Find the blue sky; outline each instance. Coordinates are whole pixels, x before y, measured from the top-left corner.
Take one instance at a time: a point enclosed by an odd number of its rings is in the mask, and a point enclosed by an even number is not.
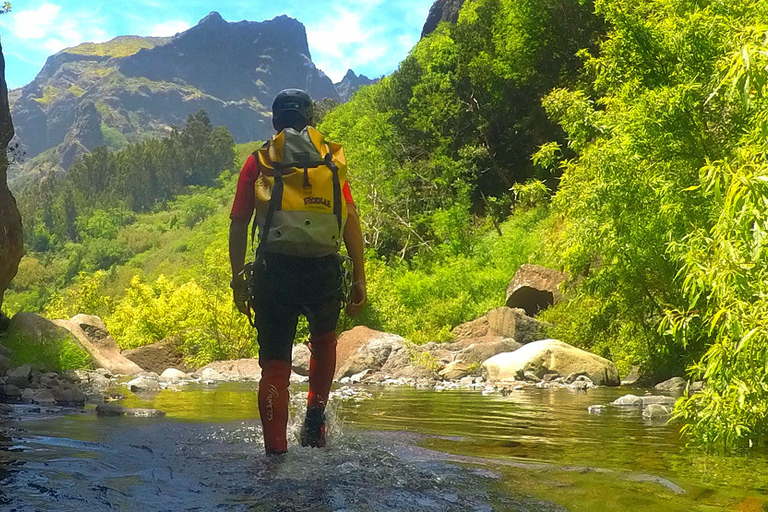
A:
[[[306,26],[313,62],[335,81],[340,80],[348,68],[373,78],[392,72],[417,41],[433,0],[285,0],[281,2],[261,0],[252,1],[230,0],[136,0],[129,2],[121,0],[12,0],[13,11],[0,17],[0,35],[6,62],[6,78],[10,88],[17,88],[30,82],[41,69],[47,57],[65,48],[84,42],[103,42],[120,35],[169,36],[193,26],[211,11],[218,11],[226,21],[262,21],[283,14],[296,18]]]

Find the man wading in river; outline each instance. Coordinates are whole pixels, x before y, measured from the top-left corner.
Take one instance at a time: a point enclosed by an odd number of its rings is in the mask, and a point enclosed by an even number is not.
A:
[[[353,280],[346,312],[353,317],[360,313],[366,303],[363,239],[358,216],[346,178],[346,161],[340,145],[326,141],[323,135],[311,126],[313,114],[312,101],[304,91],[288,88],[277,95],[273,103],[273,126],[277,132],[265,145],[248,158],[240,174],[231,217],[229,245],[234,301],[240,311],[249,316],[258,332],[259,361],[262,371],[258,399],[267,455],[287,452],[288,392],[293,343],[300,313],[308,319],[310,333],[309,346],[311,353],[309,376],[310,387],[305,420],[301,432],[302,446],[325,446],[325,410],[336,365],[336,327],[345,294],[342,261],[338,253],[342,237],[353,265]],[[251,273],[244,264],[249,225],[255,209],[254,233],[258,224],[259,242]]]

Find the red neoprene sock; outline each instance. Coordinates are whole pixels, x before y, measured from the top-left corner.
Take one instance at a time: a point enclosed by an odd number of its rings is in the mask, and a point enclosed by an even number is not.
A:
[[[287,442],[286,433],[288,417],[289,393],[289,382],[291,370],[291,363],[280,360],[260,360],[259,363],[262,369],[262,373],[258,393],[258,405],[263,428],[265,449],[267,454],[279,454],[287,451]]]
[[[323,410],[327,403],[335,371],[336,361],[336,351],[337,341],[335,332],[334,331],[320,335],[310,335],[309,348],[311,352],[309,371],[309,381],[310,387],[307,403],[308,407],[319,407]]]

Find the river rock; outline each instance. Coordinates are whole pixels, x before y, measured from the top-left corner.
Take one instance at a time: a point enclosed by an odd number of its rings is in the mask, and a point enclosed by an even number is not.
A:
[[[643,402],[643,408],[652,405],[662,405],[666,406],[673,407],[676,402],[675,398],[669,396],[659,395],[648,395],[641,397]]]
[[[56,400],[52,392],[47,389],[40,389],[26,388],[22,390],[22,400],[26,402],[46,406],[55,406]]]
[[[547,324],[527,316],[524,310],[505,307],[493,309],[482,317],[456,327],[452,330],[452,334],[458,339],[471,339],[488,337],[505,338],[511,338],[519,343],[526,344],[541,338],[547,328]]]
[[[191,368],[184,362],[184,358],[179,348],[180,340],[174,336],[170,336],[158,342],[122,352],[124,356],[135,363],[144,370],[162,374],[166,369],[171,368],[177,369],[186,372],[190,372]]]
[[[107,369],[98,369],[93,371],[83,370],[77,370],[74,372],[80,383],[91,392],[96,393],[100,393],[108,389],[112,385],[111,374]]]
[[[62,385],[49,389],[54,397],[56,403],[60,405],[83,405],[88,397],[76,386],[69,384],[67,385]]]
[[[297,374],[303,376],[309,376],[309,366],[311,355],[309,348],[306,344],[300,343],[293,346],[292,359],[292,371]]]
[[[651,404],[643,409],[642,414],[643,417],[649,419],[659,419],[668,418],[672,415],[673,408],[670,406],[659,404]]]
[[[106,330],[103,322],[96,317],[85,315],[78,315],[69,320],[54,320],[55,324],[66,329],[78,340],[80,345],[89,353],[95,366],[107,369],[114,373],[126,375],[136,375],[144,371],[141,367],[121,354],[119,347],[115,341]]]
[[[367,369],[374,371],[379,371],[385,364],[393,351],[403,348],[405,341],[402,337],[388,333],[373,331],[373,334],[364,345],[360,346],[354,354],[348,358],[344,364],[336,373],[336,378],[341,378],[359,373]]]
[[[468,364],[480,364],[486,360],[498,354],[506,352],[512,352],[524,346],[513,339],[491,336],[487,336],[476,340],[476,342],[461,350],[455,355],[455,360],[461,360]]]
[[[4,375],[11,367],[11,363],[10,358],[4,355],[0,354],[0,375]]]
[[[35,380],[34,372],[30,364],[25,364],[8,370],[5,375],[5,380],[6,384],[11,384],[23,388],[30,386]]]
[[[574,390],[578,390],[585,391],[589,389],[594,389],[595,385],[589,377],[585,375],[579,375],[572,379],[566,379],[567,383],[567,387]]]
[[[357,374],[348,377],[350,383],[355,384],[359,383],[366,379],[367,377],[371,376],[373,372],[371,370],[367,369]]]
[[[190,378],[188,374],[180,370],[173,368],[169,368],[164,370],[160,376],[160,380],[173,383],[177,383],[183,380],[187,380]]]
[[[690,386],[690,390],[692,393],[696,393],[704,391],[706,388],[706,382],[702,381],[694,381]]]
[[[489,359],[482,364],[483,377],[490,381],[509,381],[519,379],[526,371],[530,371],[540,377],[548,373],[557,373],[561,375],[587,375],[595,385],[620,385],[618,370],[613,363],[599,356],[571,346],[558,340],[548,339],[530,343],[513,352],[499,354]]]
[[[630,394],[621,397],[613,401],[609,405],[624,407],[643,407],[643,401],[640,397]]]
[[[7,401],[14,402],[21,400],[22,396],[22,391],[18,386],[11,384],[2,384],[0,387],[0,397],[3,401]]]
[[[107,417],[112,416],[124,416],[147,417],[160,417],[165,416],[165,412],[163,411],[153,409],[127,408],[113,404],[101,404],[96,407],[97,416]]]
[[[464,361],[460,360],[450,363],[437,373],[445,380],[459,380],[471,375],[470,365]]]
[[[553,269],[531,264],[524,264],[519,267],[507,289],[506,305],[510,308],[522,308],[527,315],[532,316],[561,300],[562,296],[558,286],[566,279],[566,275]]]
[[[199,371],[200,377],[203,382],[220,382],[225,381],[228,379],[213,368],[205,368]]]
[[[246,359],[216,361],[211,363],[198,370],[203,380],[218,381],[224,380],[237,381],[248,381],[259,380],[261,377],[261,369],[256,359],[244,358]],[[212,372],[206,372],[206,370],[212,370]]]
[[[681,377],[672,377],[672,378],[657,384],[654,388],[656,390],[668,393],[674,396],[678,396],[682,395],[685,391],[687,386],[687,382]]]
[[[155,378],[144,376],[140,376],[126,383],[126,386],[133,392],[155,392],[160,390],[160,385],[157,379]]]
[[[337,352],[336,375],[342,367],[346,364],[347,360],[357,352],[359,348],[365,345],[373,339],[385,333],[371,329],[365,326],[357,326],[350,330],[343,332],[339,337],[337,343]]]

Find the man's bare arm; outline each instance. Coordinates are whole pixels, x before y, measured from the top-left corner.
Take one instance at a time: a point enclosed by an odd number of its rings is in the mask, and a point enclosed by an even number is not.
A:
[[[354,204],[348,204],[348,216],[344,231],[344,240],[348,254],[353,264],[353,275],[352,294],[350,303],[347,307],[347,313],[352,317],[357,317],[365,306],[367,300],[365,266],[364,265],[364,241],[358,213]]]
[[[229,232],[229,253],[233,279],[244,267],[247,246],[248,231],[249,221],[238,219],[232,219]]]

